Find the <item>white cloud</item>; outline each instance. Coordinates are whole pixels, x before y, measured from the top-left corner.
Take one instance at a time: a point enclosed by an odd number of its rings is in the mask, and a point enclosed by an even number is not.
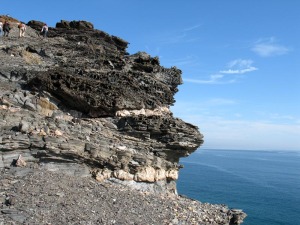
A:
[[[300,150],[300,141],[299,137],[300,133],[300,124],[282,124],[271,122],[239,120],[241,119],[230,120],[219,117],[214,117],[207,115],[191,115],[185,115],[183,119],[188,122],[197,125],[204,136],[204,148],[234,149],[263,150]]]
[[[223,74],[212,74],[214,75],[210,75],[208,79],[193,79],[185,78],[183,79],[185,83],[186,82],[200,84],[224,84],[231,83],[235,82],[235,79],[225,80]]]
[[[166,66],[170,66],[170,67],[175,65],[181,67],[179,66],[184,66],[188,65],[190,67],[194,67],[199,65],[199,61],[200,61],[198,57],[194,55],[187,55],[187,56],[180,58],[174,58],[164,63]]]
[[[236,101],[232,99],[218,98],[214,98],[210,99],[202,104],[205,104],[203,105],[214,106],[227,105],[231,105],[236,104]]]
[[[238,80],[242,78],[241,74],[243,74],[257,70],[259,69],[253,66],[252,67],[253,61],[251,60],[237,59],[228,63],[227,68],[229,69],[225,70],[221,70],[219,73],[210,75],[207,79],[197,79],[183,78],[184,81],[187,82],[199,84],[228,84],[237,82]],[[225,76],[229,74],[232,74],[236,76]]]
[[[275,39],[276,38],[272,37],[268,39],[263,39],[256,42],[252,49],[252,51],[259,55],[259,56],[266,57],[277,56],[287,54],[290,50],[290,49],[282,45],[277,44]]]
[[[214,98],[210,99],[205,99],[200,102],[178,101],[176,103],[171,109],[175,116],[180,118],[187,122],[197,125],[204,136],[204,143],[203,148],[230,149],[269,150],[300,150],[300,127],[299,118],[287,115],[282,115],[275,113],[273,118],[268,117],[267,121],[265,115],[254,118],[251,116],[252,119],[246,119],[245,113],[242,117],[239,111],[236,111],[239,102],[233,99],[221,98]],[[283,118],[289,120],[279,120],[276,118]]]
[[[254,61],[250,60],[237,59],[228,63],[227,67],[229,69],[220,71],[220,73],[227,74],[242,74],[250,72],[257,70],[258,70],[256,67],[252,66],[253,62]]]
[[[267,57],[281,55],[285,54],[290,51],[289,50],[289,49],[283,46],[276,45],[272,44],[257,44],[251,49],[259,55],[263,57]]]
[[[180,29],[172,30],[166,30],[165,32],[161,32],[155,36],[150,39],[155,42],[164,45],[176,44],[183,43],[187,43],[198,42],[202,38],[197,34],[197,30],[203,25],[201,24],[198,24],[194,25],[188,26],[185,28],[181,27]]]
[[[184,29],[184,31],[191,31],[199,28],[200,26],[201,28],[201,24],[197,24],[199,25],[195,25]]]
[[[297,119],[293,116],[289,115],[281,115],[277,113],[273,114],[272,115],[271,113],[270,118],[278,120],[295,120]]]

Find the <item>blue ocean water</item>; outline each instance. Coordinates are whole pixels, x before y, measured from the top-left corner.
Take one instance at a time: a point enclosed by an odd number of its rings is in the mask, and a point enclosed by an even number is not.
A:
[[[225,150],[202,150],[201,148],[187,158],[183,158],[180,163],[185,167],[181,169],[177,185],[179,193],[202,202],[225,204],[232,208],[243,209],[248,215],[243,224],[244,225],[300,225],[300,152],[278,151],[247,151]]]

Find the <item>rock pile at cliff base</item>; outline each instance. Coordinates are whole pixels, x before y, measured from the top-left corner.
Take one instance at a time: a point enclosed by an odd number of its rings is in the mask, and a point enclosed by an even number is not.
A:
[[[246,215],[240,211],[234,210],[230,210],[224,205],[214,205],[200,202],[173,194],[156,194],[149,192],[139,192],[122,185],[109,182],[98,182],[91,178],[77,178],[63,173],[51,172],[42,168],[23,168],[14,167],[0,171],[1,178],[0,183],[0,197],[2,204],[0,208],[0,224],[10,225],[11,224],[31,224],[81,224],[85,225],[90,224],[121,224],[125,225],[134,224],[138,225],[163,224],[183,224],[187,225],[198,224],[238,224]]]

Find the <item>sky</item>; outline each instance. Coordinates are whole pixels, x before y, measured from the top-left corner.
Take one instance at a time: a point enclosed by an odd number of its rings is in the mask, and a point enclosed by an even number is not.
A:
[[[129,42],[128,53],[133,54],[139,51],[144,51],[153,56],[158,56],[162,66],[167,67],[175,66],[182,70],[183,83],[179,88],[179,92],[175,95],[176,103],[171,108],[175,116],[198,126],[204,137],[205,142],[202,147],[208,149],[265,150],[300,150],[300,9],[300,1],[296,0],[147,0],[92,0],[86,1],[72,0],[56,1],[25,0],[6,1],[0,0],[1,5],[0,14],[9,15],[25,22],[32,20],[40,20],[53,27],[59,20],[86,20],[92,22],[95,28],[120,37]]]

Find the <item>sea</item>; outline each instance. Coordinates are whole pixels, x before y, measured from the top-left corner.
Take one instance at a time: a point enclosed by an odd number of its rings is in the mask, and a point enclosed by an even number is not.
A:
[[[216,150],[200,149],[188,157],[181,159],[180,164],[184,165],[184,168],[180,170],[179,177],[177,184],[178,193],[203,202],[221,204],[225,204],[230,208],[243,209],[247,216],[242,225],[300,225],[300,151],[284,151]]]

